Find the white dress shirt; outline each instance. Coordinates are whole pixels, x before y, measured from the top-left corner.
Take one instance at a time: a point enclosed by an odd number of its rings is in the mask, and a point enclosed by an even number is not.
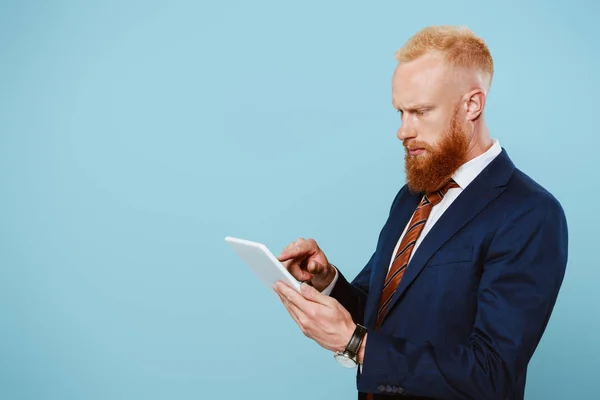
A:
[[[437,221],[459,195],[482,171],[491,161],[501,153],[501,147],[498,139],[492,139],[493,143],[491,147],[485,152],[462,165],[453,175],[452,177],[459,187],[450,189],[439,203],[433,207],[424,227],[416,242],[409,258],[409,263],[421,242]],[[396,245],[388,266],[388,272],[391,267],[396,253],[404,235],[410,223],[410,219]],[[336,268],[336,274],[330,285],[322,291],[323,294],[330,295],[338,279],[338,272]]]

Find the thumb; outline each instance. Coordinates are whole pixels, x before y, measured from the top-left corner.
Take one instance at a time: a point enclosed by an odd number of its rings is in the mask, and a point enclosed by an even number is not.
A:
[[[301,294],[307,299],[314,302],[324,305],[330,305],[331,298],[323,294],[314,287],[303,282],[301,285]]]
[[[308,272],[309,272],[314,275],[318,275],[322,273],[323,272],[325,267],[320,263],[319,263],[316,261],[311,261],[308,266],[307,268]]]

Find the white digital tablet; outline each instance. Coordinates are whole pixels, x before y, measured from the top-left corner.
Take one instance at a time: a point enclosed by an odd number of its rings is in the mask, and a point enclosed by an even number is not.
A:
[[[277,281],[282,281],[299,292],[301,283],[293,277],[283,264],[278,260],[264,244],[260,243],[227,236],[225,240],[245,263],[249,266],[263,283],[271,289],[272,289]]]

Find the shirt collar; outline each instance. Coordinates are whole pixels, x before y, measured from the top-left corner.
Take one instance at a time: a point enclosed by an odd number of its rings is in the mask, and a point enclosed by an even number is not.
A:
[[[492,139],[493,144],[487,151],[463,164],[453,175],[452,177],[457,184],[464,190],[483,170],[492,160],[500,154],[502,149],[498,140],[493,138]]]

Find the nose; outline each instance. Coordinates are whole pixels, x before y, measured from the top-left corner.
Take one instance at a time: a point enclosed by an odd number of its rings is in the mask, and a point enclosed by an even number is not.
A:
[[[416,137],[416,133],[413,128],[412,130],[407,123],[402,123],[400,127],[397,132],[397,136],[399,140],[404,141],[407,139]]]

